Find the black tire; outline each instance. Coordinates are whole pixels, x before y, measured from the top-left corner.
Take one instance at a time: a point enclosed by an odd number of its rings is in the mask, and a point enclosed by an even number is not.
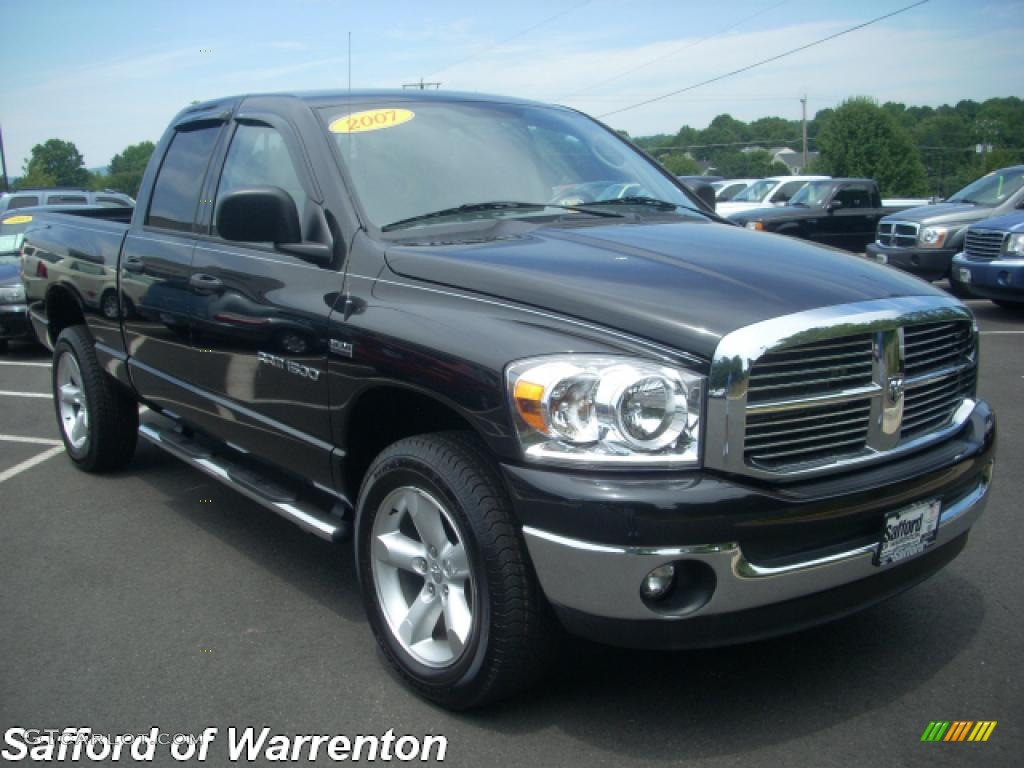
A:
[[[122,467],[131,460],[136,447],[138,424],[138,403],[103,371],[97,359],[91,338],[83,325],[68,327],[61,333],[54,347],[52,378],[55,410],[59,431],[69,456],[75,465],[84,471],[93,472],[109,471]],[[65,355],[71,356],[77,367],[80,378],[79,386],[87,409],[88,421],[84,443],[76,447],[67,433],[61,414],[61,398],[58,381],[61,359]]]
[[[962,299],[972,298],[972,294],[969,288],[965,285],[955,280],[951,276],[948,278],[949,292],[956,297]]]
[[[115,289],[111,288],[106,291],[102,294],[99,304],[101,314],[108,320],[115,321],[119,319],[120,311],[117,293]]]
[[[1012,311],[1020,312],[1024,312],[1024,303],[1020,302],[1014,302],[1003,300],[991,299],[993,303],[1001,308]]]
[[[9,343],[7,339],[0,339],[0,354],[6,354],[9,349]]]
[[[507,496],[483,445],[470,433],[452,432],[417,436],[401,440],[383,451],[374,461],[365,476],[357,506],[356,545],[360,586],[368,618],[384,657],[408,686],[425,698],[448,709],[465,710],[506,698],[531,685],[543,674],[554,652],[558,636],[551,612],[535,576]],[[428,667],[407,651],[390,627],[380,602],[373,564],[372,537],[379,505],[395,492],[411,487],[430,495],[444,505],[460,530],[473,576],[473,627],[460,655],[444,668]]]

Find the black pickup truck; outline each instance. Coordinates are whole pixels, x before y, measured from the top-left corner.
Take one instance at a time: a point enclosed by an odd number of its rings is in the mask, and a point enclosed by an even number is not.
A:
[[[882,217],[899,211],[910,206],[884,206],[876,181],[864,178],[835,178],[809,182],[796,193],[785,206],[740,212],[729,216],[730,220],[748,229],[788,235],[862,254],[868,244],[873,241],[877,224]]]
[[[83,471],[112,470],[129,462],[139,436],[325,540],[350,540],[370,625],[385,657],[416,692],[449,708],[475,707],[527,686],[543,672],[561,629],[606,642],[642,647],[683,648],[756,639],[836,618],[900,592],[940,569],[961,551],[988,498],[995,451],[994,413],[976,395],[978,330],[970,312],[959,301],[909,276],[797,240],[766,237],[722,222],[659,165],[604,126],[571,109],[473,94],[376,92],[244,96],[190,106],[175,118],[153,155],[130,221],[119,210],[37,215],[24,235],[23,264],[69,259],[94,265],[117,290],[116,307],[83,301],[68,281],[32,280],[31,319],[40,339],[53,347],[54,410],[68,454]]]

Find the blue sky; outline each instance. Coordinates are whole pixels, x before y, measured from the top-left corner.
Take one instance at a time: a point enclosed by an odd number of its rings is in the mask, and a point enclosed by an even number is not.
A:
[[[352,87],[394,87],[421,78],[441,81],[445,89],[491,92],[565,103],[597,116],[758,61],[909,4],[913,0],[576,0],[516,3],[306,0],[76,2],[72,0],[38,0],[4,7],[3,87],[0,91],[0,118],[11,175],[18,175],[31,146],[54,136],[75,142],[90,167],[102,165],[131,142],[158,139],[170,117],[189,101],[243,92],[343,88],[347,85],[347,34],[352,31]],[[935,0],[900,16],[730,79],[606,119],[634,135],[676,131],[683,122],[702,128],[721,111],[746,120],[766,115],[800,117],[799,96],[808,93],[810,114],[852,95],[929,105],[998,96],[1024,96],[1024,70],[1019,53],[1024,31],[1023,0]]]

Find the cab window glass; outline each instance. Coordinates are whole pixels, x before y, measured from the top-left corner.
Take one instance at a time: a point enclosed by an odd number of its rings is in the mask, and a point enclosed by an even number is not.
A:
[[[841,202],[844,208],[865,208],[870,207],[870,193],[866,186],[848,186],[839,190],[835,197],[836,201]]]
[[[306,194],[280,131],[268,126],[242,124],[238,126],[226,158],[217,193],[218,202],[226,194],[237,189],[255,186],[275,186],[283,189],[292,197],[301,219],[306,203]]]
[[[35,196],[19,196],[17,197],[11,197],[8,208],[9,210],[14,209],[39,205],[39,198]]]
[[[215,145],[220,125],[188,131],[180,131],[176,133],[160,168],[146,220],[146,225],[187,232],[191,232],[206,170]]]
[[[47,201],[47,205],[75,204],[87,204],[87,198],[83,195],[48,195]]]

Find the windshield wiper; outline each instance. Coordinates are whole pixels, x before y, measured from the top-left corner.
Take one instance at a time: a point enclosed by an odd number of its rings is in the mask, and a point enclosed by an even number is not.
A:
[[[626,196],[624,197],[585,203],[580,206],[585,209],[596,206],[617,205],[640,205],[658,208],[664,210],[683,208],[690,210],[695,210],[686,206],[655,198],[646,196]]]
[[[555,208],[605,217],[621,217],[620,214],[608,212],[593,212],[586,210],[580,206],[575,206],[547,203],[535,203],[511,201],[492,201],[479,203],[467,204],[438,210],[400,220],[384,225],[381,229],[385,232],[404,227],[412,224],[469,213],[492,212],[511,210],[542,210],[546,208]]]

